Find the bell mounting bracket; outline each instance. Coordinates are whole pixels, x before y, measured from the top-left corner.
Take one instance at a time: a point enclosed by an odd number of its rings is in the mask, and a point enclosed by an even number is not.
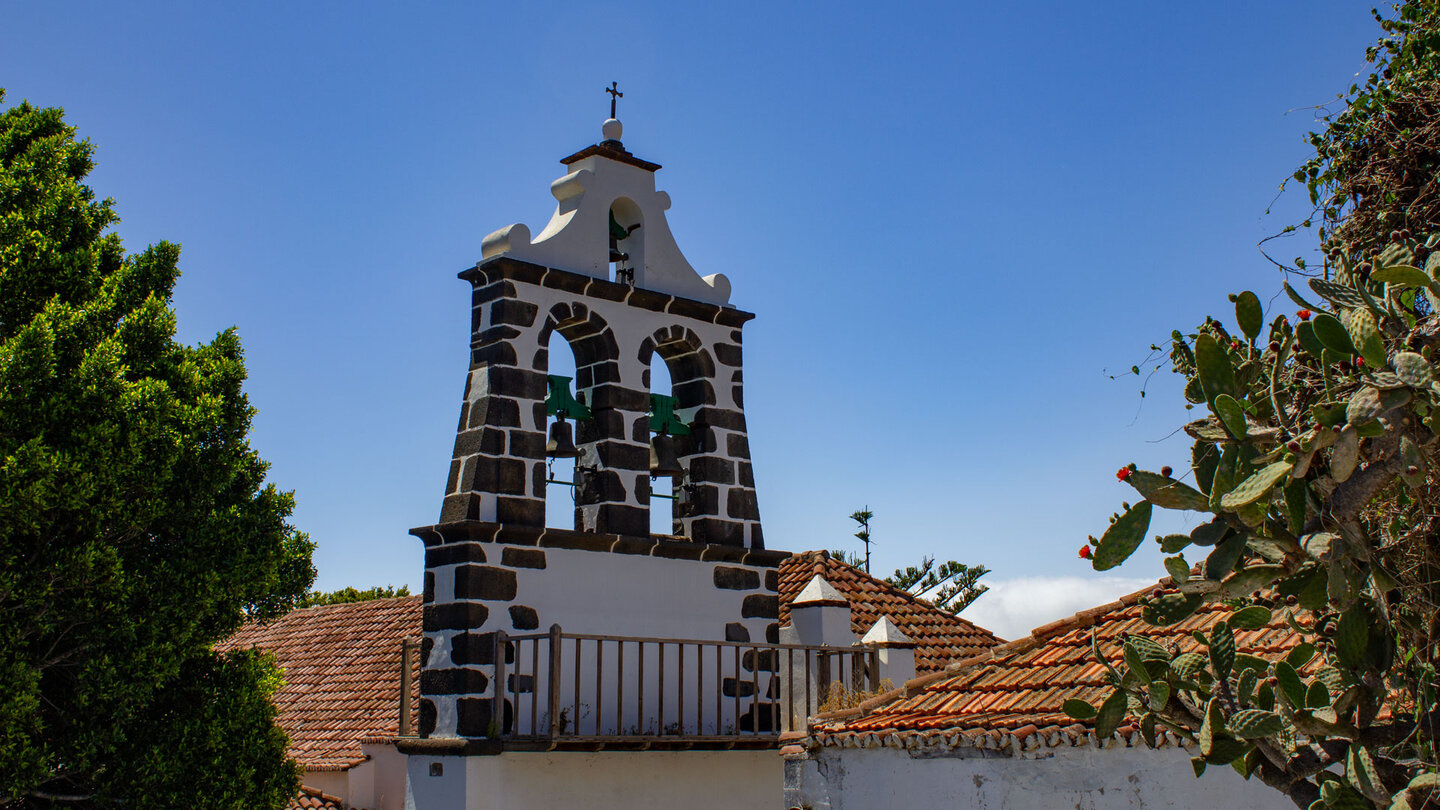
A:
[[[570,383],[572,378],[560,375],[547,375],[548,392],[545,404],[547,414],[557,416],[563,419],[568,416],[573,419],[588,419],[592,417],[592,412],[590,408],[575,398],[570,392]]]
[[[675,409],[679,401],[674,397],[656,394],[650,394],[650,428],[653,432],[678,436],[689,435],[690,430],[689,426],[675,415]]]

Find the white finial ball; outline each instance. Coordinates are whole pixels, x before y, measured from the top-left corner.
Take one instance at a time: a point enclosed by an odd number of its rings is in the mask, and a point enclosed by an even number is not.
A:
[[[602,133],[605,139],[617,141],[621,140],[623,131],[623,127],[620,121],[614,118],[609,118],[602,124]]]

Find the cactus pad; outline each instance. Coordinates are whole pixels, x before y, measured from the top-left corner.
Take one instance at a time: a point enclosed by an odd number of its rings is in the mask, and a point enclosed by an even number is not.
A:
[[[1354,425],[1347,425],[1340,433],[1332,449],[1330,468],[1331,477],[1338,483],[1346,481],[1351,475],[1357,466],[1359,455],[1359,434]]]
[[[1142,610],[1142,617],[1149,624],[1156,626],[1168,626],[1181,621],[1193,614],[1203,602],[1203,597],[1198,594],[1176,594],[1163,595],[1150,601]]]
[[[1183,556],[1167,557],[1164,562],[1164,566],[1176,584],[1182,584],[1189,579],[1190,566],[1185,560]]]
[[[1369,375],[1367,379],[1367,384],[1381,390],[1393,390],[1407,387],[1406,381],[1397,374],[1387,371],[1378,371]]]
[[[1303,309],[1318,311],[1322,308],[1309,302],[1303,297],[1287,282],[1281,282],[1286,293],[1291,299],[1296,304]]]
[[[1191,680],[1195,674],[1204,669],[1207,663],[1206,655],[1189,651],[1176,657],[1170,663],[1170,670],[1179,680]]]
[[[1321,313],[1316,315],[1313,321],[1313,328],[1316,336],[1325,347],[1343,356],[1355,354],[1355,348],[1348,332],[1342,323],[1335,317],[1327,313]]]
[[[1221,498],[1221,506],[1226,509],[1237,509],[1262,500],[1268,495],[1275,485],[1287,476],[1293,467],[1293,462],[1277,461],[1256,472],[1241,482]]]
[[[1272,612],[1263,606],[1255,605],[1236,611],[1229,620],[1230,627],[1244,630],[1257,629],[1269,623],[1272,617]]]
[[[1097,712],[1095,720],[1096,735],[1101,739],[1107,739],[1114,734],[1120,723],[1124,718],[1128,708],[1126,692],[1117,689],[1102,703]]]
[[[1347,404],[1346,417],[1350,425],[1356,426],[1373,421],[1384,411],[1380,390],[1368,387],[1362,387],[1354,393]]]
[[[1293,666],[1283,660],[1273,664],[1273,673],[1282,692],[1291,706],[1295,708],[1305,708],[1306,687]]]
[[[1394,357],[1393,364],[1396,374],[1406,385],[1420,389],[1429,388],[1433,383],[1435,379],[1433,370],[1428,361],[1420,355],[1412,352],[1400,352]]]
[[[1139,635],[1131,635],[1125,642],[1126,646],[1135,650],[1144,661],[1159,661],[1168,663],[1170,659],[1170,653],[1164,646],[1148,637]]]
[[[1400,264],[1375,270],[1369,278],[1374,281],[1404,286],[1427,287],[1431,284],[1432,279],[1421,270],[1412,266]]]
[[[1283,720],[1279,715],[1272,712],[1255,709],[1247,709],[1235,713],[1230,720],[1230,726],[1236,735],[1242,738],[1252,739],[1275,735],[1283,729]]]
[[[1197,337],[1194,350],[1196,366],[1207,400],[1212,402],[1219,394],[1237,394],[1238,390],[1231,361],[1224,347],[1211,335],[1202,333]]]
[[[1286,504],[1288,527],[1292,534],[1300,534],[1306,521],[1308,508],[1306,492],[1308,488],[1303,480],[1293,480],[1284,487],[1283,492]],[[1292,471],[1292,477],[1294,476],[1296,471]]]
[[[1143,498],[1162,508],[1180,510],[1208,510],[1208,500],[1204,495],[1182,482],[1151,472],[1136,470],[1124,480],[1138,491]]]
[[[1357,669],[1365,666],[1367,649],[1369,645],[1370,623],[1369,610],[1364,602],[1358,602],[1342,614],[1337,626],[1334,639],[1336,655],[1341,664],[1352,669]]]
[[[1197,546],[1206,547],[1213,546],[1221,540],[1229,530],[1228,524],[1221,518],[1217,518],[1209,522],[1196,527],[1191,533],[1189,540]]]
[[[1303,321],[1296,328],[1296,336],[1303,349],[1316,358],[1321,356],[1325,347],[1316,334],[1313,325],[1307,321]]]
[[[1338,309],[1353,308],[1366,306],[1362,296],[1354,289],[1345,285],[1317,278],[1308,280],[1312,290],[1324,298]]]
[[[1064,713],[1074,719],[1083,721],[1095,718],[1097,714],[1096,708],[1088,702],[1084,700],[1074,698],[1065,700],[1062,706]]]
[[[1139,546],[1148,530],[1152,513],[1152,504],[1147,501],[1142,501],[1130,508],[1113,523],[1102,536],[1093,554],[1092,563],[1095,570],[1107,570],[1123,563]]]
[[[1243,440],[1246,435],[1246,419],[1243,406],[1234,398],[1227,394],[1221,394],[1213,398],[1212,407],[1222,424],[1230,435],[1237,439]]]
[[[1231,572],[1246,546],[1246,538],[1240,534],[1231,534],[1224,540],[1216,545],[1201,567],[1201,574],[1205,579],[1220,580]]]
[[[1160,545],[1163,552],[1169,554],[1174,554],[1181,551],[1191,543],[1191,538],[1185,535],[1173,534],[1160,538]]]
[[[1228,678],[1234,666],[1236,651],[1235,638],[1227,622],[1221,621],[1214,626],[1209,638],[1209,654],[1212,670],[1217,678]]]
[[[1337,424],[1344,424],[1346,417],[1346,407],[1345,403],[1323,402],[1312,406],[1311,413],[1319,424],[1325,427],[1330,427]]]
[[[1250,291],[1245,291],[1237,296],[1235,307],[1237,321],[1245,335],[1252,340],[1259,336],[1263,323],[1263,312],[1260,300],[1256,294]]]
[[[1347,332],[1353,344],[1369,366],[1376,369],[1382,368],[1386,362],[1386,354],[1375,317],[1368,309],[1356,309],[1349,313],[1347,319]]]

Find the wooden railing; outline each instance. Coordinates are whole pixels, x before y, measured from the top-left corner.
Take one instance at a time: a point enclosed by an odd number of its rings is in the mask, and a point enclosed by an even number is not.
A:
[[[837,692],[876,691],[879,687],[877,650],[865,647],[842,648],[762,643],[632,637],[566,633],[557,624],[546,633],[495,636],[495,676],[490,687],[496,735],[511,740],[639,741],[681,738],[727,740],[774,738],[783,730],[803,728],[805,720]]]

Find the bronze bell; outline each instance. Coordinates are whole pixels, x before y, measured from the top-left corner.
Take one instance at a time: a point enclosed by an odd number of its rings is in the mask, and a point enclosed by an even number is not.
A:
[[[663,432],[652,437],[650,445],[650,477],[661,477],[678,478],[683,476],[685,472],[678,459],[675,446],[675,439]]]
[[[547,458],[577,458],[580,454],[574,442],[572,425],[560,418],[549,427],[549,438],[545,450]]]

